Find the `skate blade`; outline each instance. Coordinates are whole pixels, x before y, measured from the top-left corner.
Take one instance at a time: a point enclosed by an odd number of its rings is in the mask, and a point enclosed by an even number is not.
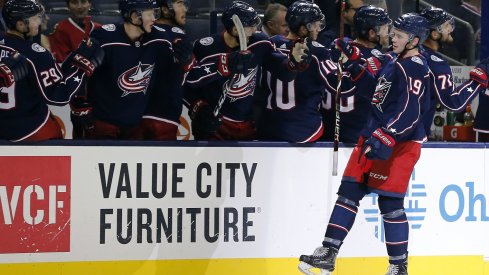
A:
[[[332,273],[330,271],[323,269],[316,268],[304,262],[300,261],[298,268],[301,272],[307,275],[331,275]],[[320,272],[315,272],[316,270]],[[311,270],[314,269],[315,271]]]

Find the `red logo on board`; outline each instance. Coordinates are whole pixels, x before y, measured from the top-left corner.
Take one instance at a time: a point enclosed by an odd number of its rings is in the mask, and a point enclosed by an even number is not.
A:
[[[40,157],[34,156],[0,156],[0,172],[0,253],[31,253],[54,252],[70,252],[70,213],[71,157],[61,156],[44,156]]]

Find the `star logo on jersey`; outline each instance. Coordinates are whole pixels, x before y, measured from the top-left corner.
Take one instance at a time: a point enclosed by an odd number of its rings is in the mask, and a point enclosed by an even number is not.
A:
[[[142,64],[141,61],[138,65],[126,71],[118,77],[118,84],[119,88],[123,91],[122,98],[130,94],[143,93],[145,94],[151,78],[152,73],[154,68],[154,64],[152,65],[146,64]]]
[[[371,103],[374,105],[382,112],[382,110],[381,106],[385,99],[391,87],[392,83],[393,82],[387,82],[387,80],[383,76],[378,79],[378,81]]]
[[[231,102],[248,96],[253,95],[256,86],[258,66],[253,69],[246,76],[243,74],[238,74],[234,75],[234,77],[224,83],[223,88],[227,90],[227,95],[231,100]]]
[[[204,69],[207,74],[210,74],[211,72],[209,67],[205,66]]]

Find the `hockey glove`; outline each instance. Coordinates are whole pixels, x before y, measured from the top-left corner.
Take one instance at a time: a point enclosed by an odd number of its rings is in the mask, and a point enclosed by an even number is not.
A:
[[[179,38],[174,41],[172,46],[174,54],[174,56],[176,60],[182,67],[186,72],[190,70],[195,62],[195,58],[193,54],[193,46],[192,44],[189,40],[185,39],[181,39]]]
[[[92,75],[94,70],[101,65],[105,54],[103,50],[97,40],[91,39],[89,44],[86,40],[82,41],[80,45],[73,53],[73,59],[72,61],[74,66],[78,67],[85,72],[88,76]]]
[[[330,58],[333,62],[338,63],[339,60],[341,56],[341,52],[340,50],[336,48],[336,40],[335,40],[333,41],[332,41],[329,48],[330,52]]]
[[[76,97],[71,100],[70,104],[71,110],[71,115],[70,115],[73,126],[73,133],[77,133],[76,136],[82,137],[85,135],[82,133],[93,131],[94,127],[94,120],[92,112],[93,108],[86,100],[86,98],[82,97]]]
[[[342,63],[353,62],[357,60],[361,57],[360,49],[357,47],[352,45],[345,39],[335,39],[335,44],[337,49],[340,50],[343,55],[343,58]]]
[[[247,74],[249,69],[253,69],[257,64],[253,61],[254,57],[253,53],[247,50],[243,51],[236,51],[229,53],[225,54],[221,54],[219,59],[218,66],[218,70],[221,75],[225,77],[234,74]]]
[[[362,154],[366,154],[365,155],[367,159],[376,160],[374,159],[381,160],[387,160],[390,156],[392,154],[393,148],[395,144],[395,140],[392,136],[391,132],[387,130],[382,128],[378,128],[373,132],[371,137],[367,139],[363,145],[362,150]]]
[[[293,48],[289,52],[288,62],[287,64],[290,71],[299,72],[305,71],[309,67],[311,60],[311,55],[310,48],[312,47],[312,43],[310,39],[306,39],[306,41],[298,40],[294,42]]]
[[[12,85],[15,81],[19,81],[25,78],[29,71],[29,66],[27,60],[24,56],[17,52],[15,52],[8,56],[3,58],[0,64],[0,79],[2,87],[8,87]]]
[[[489,62],[489,58],[487,58],[483,60],[470,71],[470,79],[479,83],[485,88],[489,87],[488,86],[488,82]]]
[[[192,120],[191,126],[194,137],[198,140],[209,140],[217,131],[222,122],[220,118],[214,116],[212,108],[205,101],[199,100],[192,105],[189,111],[189,115]]]

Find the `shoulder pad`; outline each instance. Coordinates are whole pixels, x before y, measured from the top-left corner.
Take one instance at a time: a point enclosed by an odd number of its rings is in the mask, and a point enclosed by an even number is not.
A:
[[[39,53],[48,51],[45,49],[47,48],[45,48],[39,44],[37,43],[33,43],[31,46],[32,50],[36,51],[34,52],[39,52]]]
[[[315,47],[325,48],[323,47],[325,46],[316,41],[312,41],[312,45]]]
[[[166,30],[165,29],[158,26],[157,25],[153,25],[153,28],[158,31],[161,32],[166,32]]]
[[[376,49],[373,49],[371,52],[372,55],[378,58],[382,56],[383,56],[383,54],[380,50]]]
[[[181,34],[185,34],[185,31],[182,29],[178,27],[172,27],[171,31],[175,33]]]
[[[436,62],[443,62],[444,60],[435,55],[431,55],[430,58],[432,60]]]
[[[425,65],[424,64],[422,60],[419,56],[415,56],[411,57],[411,59],[412,61],[421,65]]]

